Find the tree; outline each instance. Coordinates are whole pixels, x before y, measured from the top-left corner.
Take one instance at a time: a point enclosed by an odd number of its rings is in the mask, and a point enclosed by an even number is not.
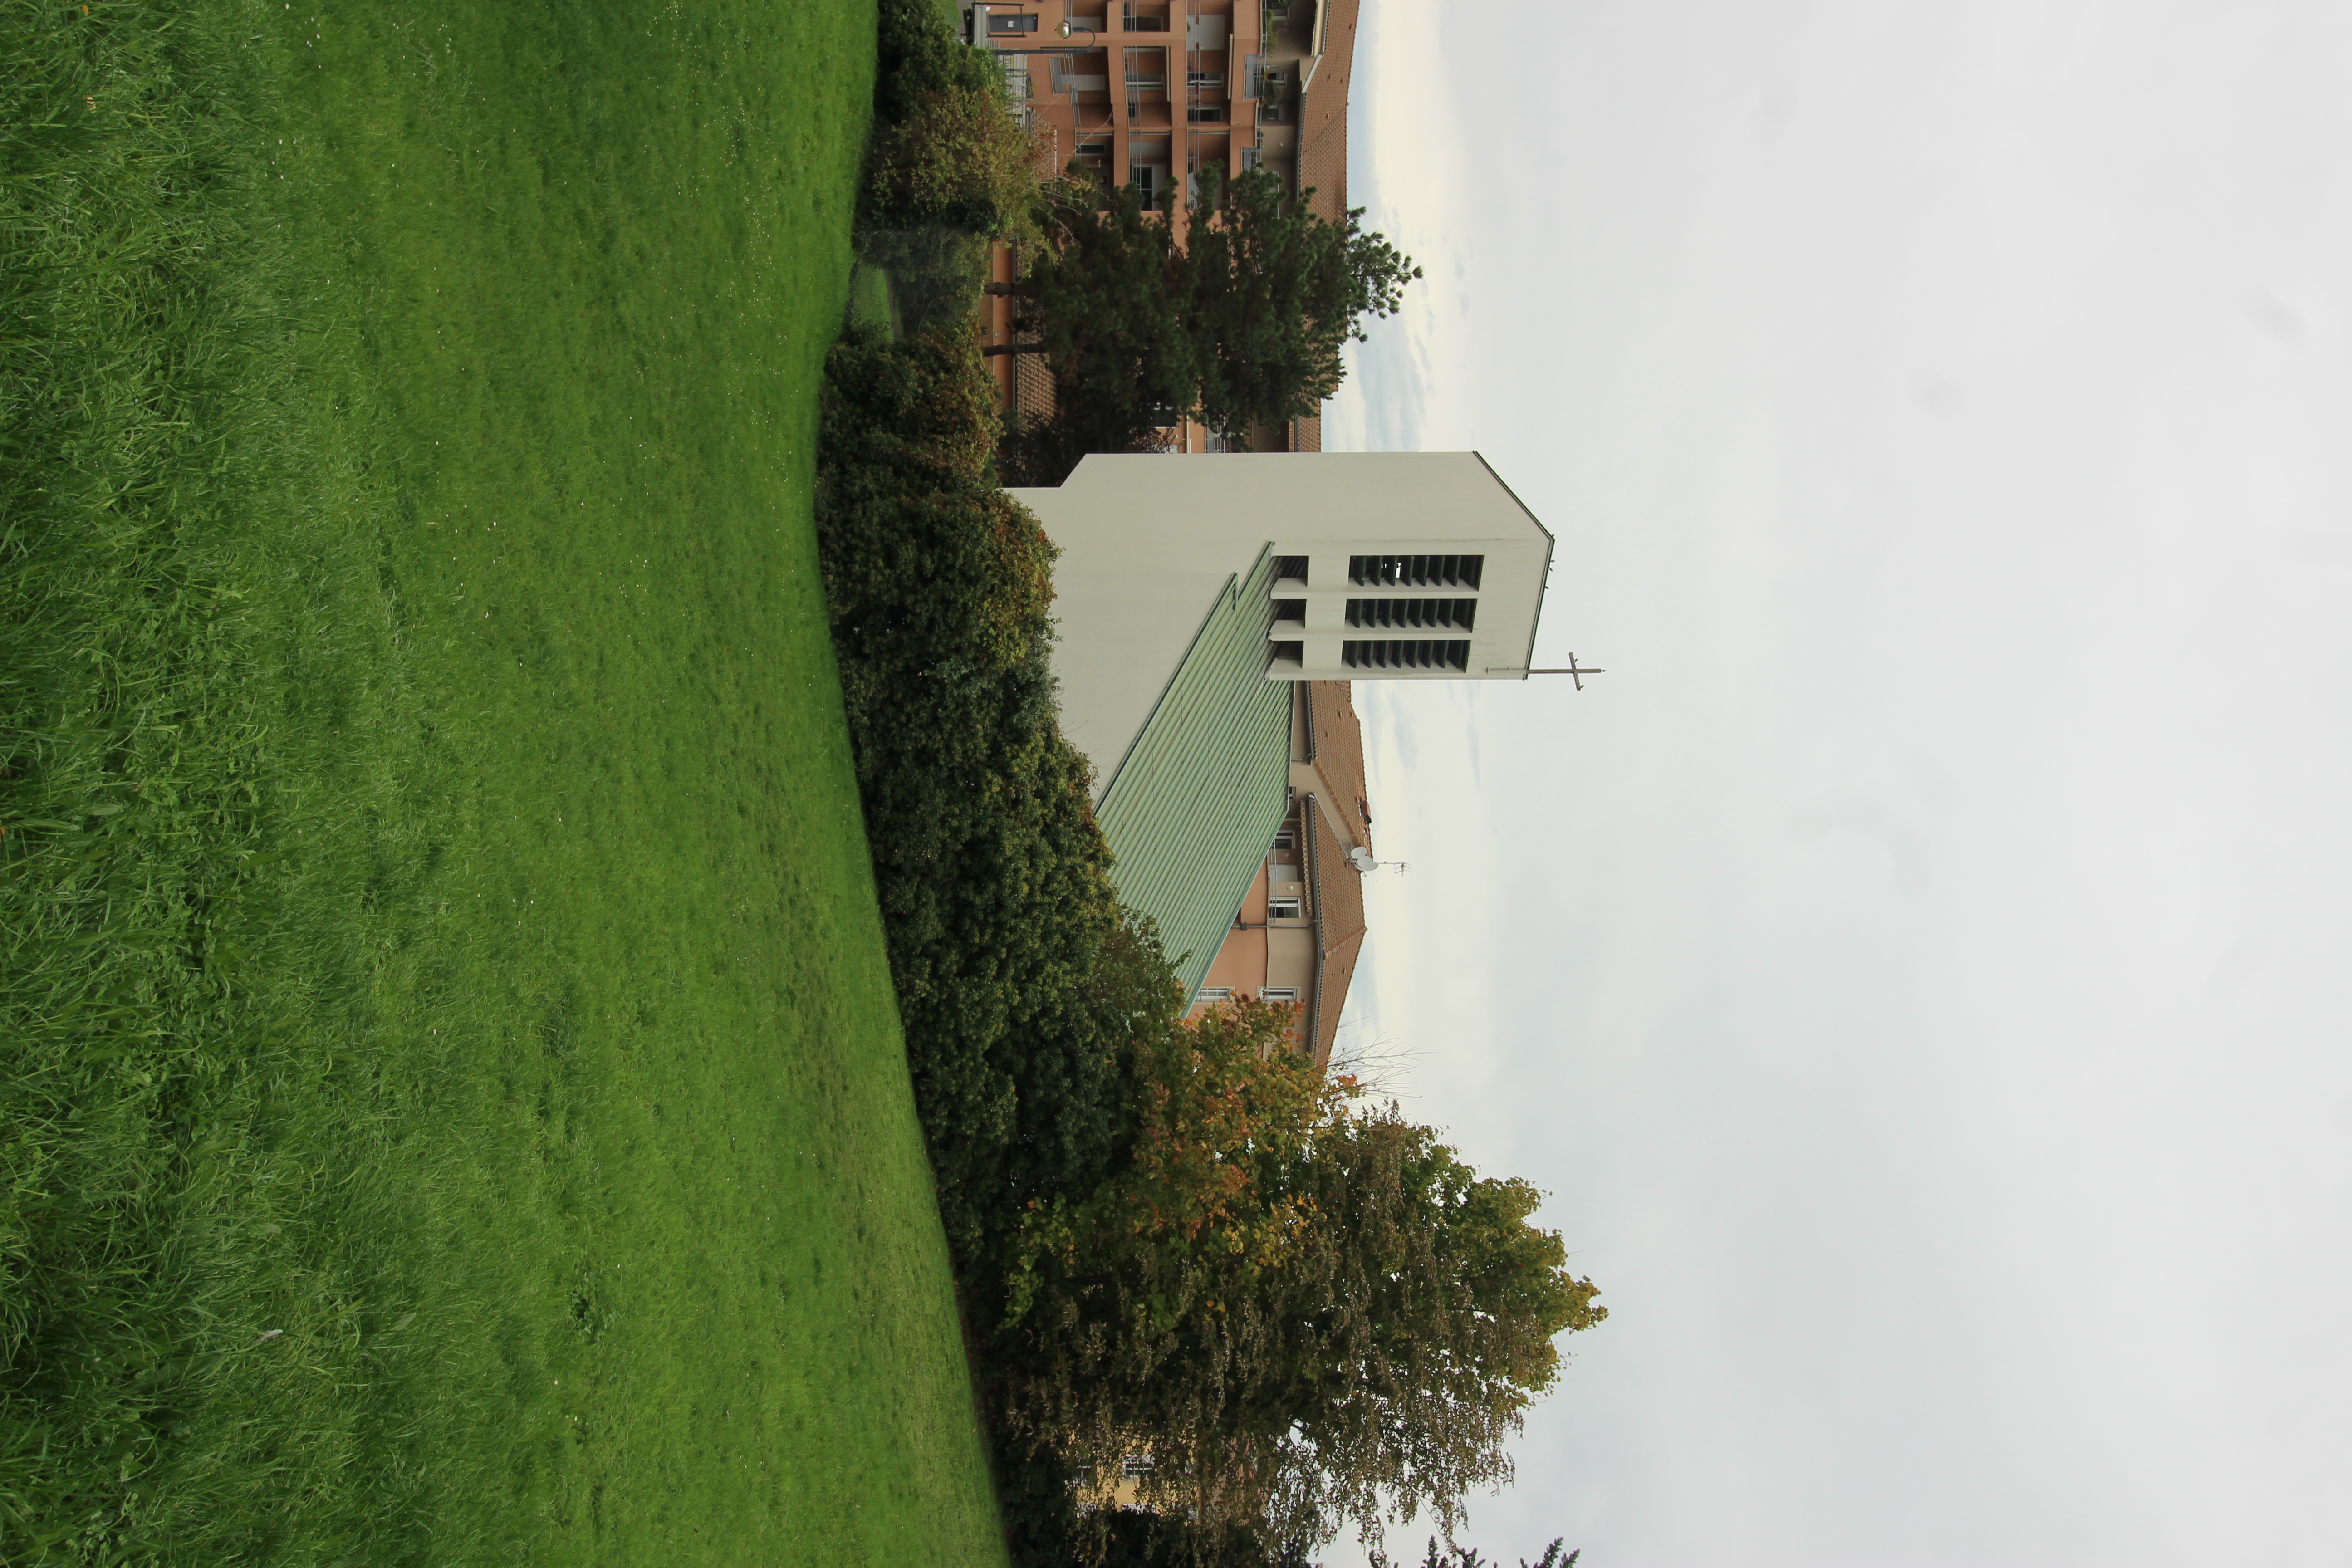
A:
[[[1039,259],[1014,287],[1021,325],[1042,330],[1041,352],[1055,374],[1058,402],[1071,407],[1092,405],[1158,416],[1164,424],[1192,406],[1199,378],[1193,339],[1184,323],[1185,262],[1166,223],[1147,215],[1132,185],[1104,192],[1097,184],[1073,181],[1043,192],[1045,247]],[[992,345],[988,353],[1012,352],[1013,345]]]
[[[1059,485],[1088,453],[1140,453],[1162,449],[1160,416],[1156,411],[1115,404],[1064,402],[1045,418],[1016,412],[1006,419],[996,455],[1000,482],[1011,487]]]
[[[1203,209],[1192,226],[1186,265],[1186,321],[1198,341],[1200,417],[1213,429],[1229,433],[1310,415],[1345,379],[1340,350],[1349,340],[1364,341],[1360,319],[1368,312],[1382,319],[1399,309],[1403,285],[1423,277],[1422,269],[1380,234],[1361,227],[1362,208],[1350,209],[1336,226],[1310,210],[1311,188],[1293,199],[1277,174],[1261,167],[1228,180],[1212,164],[1202,171]]]
[[[1016,326],[1039,333],[1039,342],[988,345],[986,355],[1034,353],[1045,357],[1055,376],[1057,407],[1048,418],[1016,416],[1007,423],[999,449],[1000,476],[1009,485],[1057,485],[1087,452],[1139,452],[1155,449],[1160,430],[1190,408],[1197,378],[1192,339],[1181,322],[1182,259],[1165,223],[1146,216],[1139,195],[1128,186],[1108,192],[1087,179],[1049,184],[1039,195],[1040,228],[1047,239],[1039,261],[1015,285],[988,284],[988,292],[1016,296]]]
[[[1556,1336],[1605,1321],[1593,1284],[1569,1273],[1561,1237],[1528,1223],[1542,1195],[1523,1180],[1481,1178],[1428,1128],[1407,1122],[1392,1104],[1368,1113],[1345,1106],[1322,1131],[1285,1195],[1305,1200],[1318,1216],[1309,1247],[1259,1300],[1279,1343],[1252,1389],[1258,1411],[1242,1423],[1269,1434],[1279,1457],[1263,1463],[1281,1479],[1269,1506],[1272,1517],[1300,1521],[1349,1519],[1368,1529],[1386,1503],[1406,1520],[1424,1505],[1450,1533],[1466,1491],[1510,1479],[1504,1445],[1528,1405],[1558,1379]]]
[[[1146,1506],[1213,1526],[1246,1524],[1266,1540],[1322,1541],[1348,1519],[1369,1530],[1389,1509],[1408,1519],[1425,1505],[1451,1530],[1466,1489],[1509,1475],[1502,1446],[1527,1404],[1558,1376],[1553,1336],[1602,1321],[1592,1284],[1569,1275],[1559,1237],[1527,1224],[1539,1195],[1523,1182],[1481,1179],[1429,1130],[1350,1103],[1348,1084],[1325,1080],[1284,1038],[1293,1010],[1249,1002],[1219,1009],[1136,1047],[1141,1092],[1132,1158],[1087,1199],[1033,1207],[1013,1268],[1001,1351],[1016,1375],[1006,1394],[1008,1419],[1073,1467],[1108,1479],[1131,1454],[1152,1457],[1140,1488]]]
[[[1433,1536],[1428,1542],[1427,1552],[1420,1568],[1505,1568],[1499,1562],[1490,1563],[1475,1549],[1450,1544],[1442,1549]],[[1580,1557],[1580,1549],[1560,1555],[1563,1539],[1556,1538],[1536,1563],[1530,1563],[1522,1558],[1518,1568],[1575,1568]],[[1394,1563],[1381,1552],[1375,1548],[1370,1554],[1372,1568],[1403,1568],[1402,1564]]]
[[[1043,255],[1024,279],[989,288],[1018,298],[1018,321],[1042,333],[1037,345],[991,345],[987,353],[1040,353],[1055,374],[1057,411],[1050,420],[1020,426],[1007,435],[1004,467],[1023,483],[1056,484],[1085,453],[1143,450],[1156,429],[1193,416],[1229,437],[1311,413],[1344,379],[1341,347],[1361,333],[1362,316],[1391,314],[1420,269],[1379,234],[1361,228],[1360,208],[1335,226],[1310,210],[1311,190],[1294,199],[1273,172],[1255,170],[1227,183],[1213,167],[1203,173],[1204,205],[1194,216],[1186,249],[1176,247],[1170,224],[1145,213],[1136,189],[1073,181],[1044,193]]]

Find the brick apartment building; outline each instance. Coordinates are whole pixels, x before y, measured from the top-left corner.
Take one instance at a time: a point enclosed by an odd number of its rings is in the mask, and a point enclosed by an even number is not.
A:
[[[1013,100],[1024,109],[1041,168],[1058,173],[1074,161],[1100,171],[1111,182],[1134,184],[1181,234],[1199,196],[1201,170],[1213,165],[1230,174],[1262,166],[1277,172],[1293,190],[1311,189],[1310,209],[1335,224],[1346,212],[1348,97],[1360,0],[1290,0],[1279,5],[1245,0],[991,0],[964,7],[967,38],[998,52]],[[1042,414],[1052,409],[1052,379],[1034,356],[1006,355],[993,360],[1004,407]],[[1319,416],[1251,435],[1253,450],[1320,451]],[[1190,421],[1168,433],[1172,449],[1198,453],[1220,449],[1216,435]],[[992,342],[1013,342],[1010,300],[994,299],[984,328]],[[995,257],[996,281],[1012,281],[1019,259],[1002,248]]]

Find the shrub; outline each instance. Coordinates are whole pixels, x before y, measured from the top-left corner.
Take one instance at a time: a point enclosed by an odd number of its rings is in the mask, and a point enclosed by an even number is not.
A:
[[[857,206],[856,245],[860,259],[888,273],[907,332],[971,331],[988,275],[988,238],[1030,226],[1026,208],[1035,191],[1026,139],[1012,117],[1000,74],[982,53],[960,44],[944,16],[927,0],[883,0],[879,13],[878,62],[872,134]]]
[[[916,100],[928,92],[946,88],[993,91],[1002,101],[1003,79],[986,54],[961,44],[947,16],[932,0],[880,0],[877,12],[877,53],[875,105],[877,123],[897,125],[914,117]]]
[[[1059,735],[1048,657],[1051,547],[1033,518],[993,484],[987,465],[996,426],[990,381],[971,342],[936,333],[898,343],[845,341],[829,357],[821,438],[818,512],[821,559],[883,913],[920,1110],[959,1270],[983,1331],[993,1321],[1003,1247],[1031,1200],[1089,1192],[1111,1167],[1129,1137],[1123,1058],[1140,1019],[1171,1016],[1181,1001],[1152,933],[1120,910],[1108,879],[1109,854],[1091,815],[1088,763]]]
[[[868,155],[859,214],[863,226],[887,229],[941,226],[992,236],[1009,226],[1033,199],[1035,189],[1028,136],[1008,112],[1003,91],[985,87],[940,86],[915,93],[904,120],[877,127]]]

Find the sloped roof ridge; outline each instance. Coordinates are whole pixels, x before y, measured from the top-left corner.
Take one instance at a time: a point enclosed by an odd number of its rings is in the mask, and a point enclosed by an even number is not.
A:
[[[1353,710],[1351,682],[1344,680],[1309,681],[1308,724],[1310,766],[1328,792],[1326,799],[1348,824],[1349,836],[1368,851],[1372,849],[1371,825],[1360,716]]]
[[[1305,813],[1318,941],[1318,965],[1312,1021],[1314,1058],[1318,1066],[1327,1064],[1367,929],[1362,893],[1362,875],[1347,858],[1346,850],[1319,812]]]
[[[1361,0],[1318,0],[1323,9],[1324,51],[1307,87],[1300,114],[1297,175],[1299,189],[1314,187],[1318,194],[1312,205],[1328,222],[1340,222],[1347,209],[1347,110]]]

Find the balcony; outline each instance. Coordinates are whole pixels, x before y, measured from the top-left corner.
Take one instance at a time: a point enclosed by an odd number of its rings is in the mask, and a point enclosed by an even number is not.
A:
[[[1296,73],[1292,70],[1265,68],[1257,57],[1250,57],[1245,78],[1244,97],[1256,100],[1256,123],[1263,125],[1297,124],[1298,96]]]
[[[1123,59],[1126,118],[1131,128],[1161,130],[1171,125],[1167,51],[1163,48],[1144,48],[1125,49]]]

